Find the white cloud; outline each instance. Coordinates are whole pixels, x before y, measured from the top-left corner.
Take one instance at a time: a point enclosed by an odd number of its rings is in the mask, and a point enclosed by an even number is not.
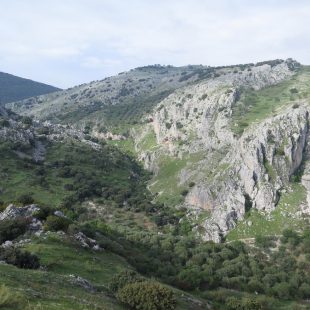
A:
[[[29,0],[1,0],[0,5],[0,70],[21,75],[60,86],[68,86],[104,77],[136,66],[157,63],[183,65],[191,63],[213,65],[250,62],[267,59],[293,57],[304,63],[310,63],[310,39],[308,33],[310,14],[310,3],[306,1],[267,0],[256,2],[241,0],[161,0],[55,0],[51,1]]]
[[[88,68],[96,69],[97,68],[102,68],[119,66],[121,63],[121,61],[120,60],[108,59],[101,59],[97,57],[87,57],[81,64],[83,67]]]

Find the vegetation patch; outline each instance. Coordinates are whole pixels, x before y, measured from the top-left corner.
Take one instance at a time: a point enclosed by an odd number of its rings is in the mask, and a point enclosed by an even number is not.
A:
[[[309,82],[310,80],[310,71],[309,67],[305,66],[292,78],[289,80],[281,82],[277,84],[257,91],[253,90],[246,90],[241,93],[240,99],[233,109],[232,125],[232,129],[237,135],[241,134],[248,126],[255,122],[258,122],[276,113],[286,106],[297,100],[304,98],[309,98],[310,94]],[[294,87],[298,84],[298,88]]]
[[[238,223],[236,227],[230,231],[226,238],[227,241],[240,239],[253,238],[262,235],[264,236],[269,235],[279,235],[286,228],[293,228],[297,230],[300,230],[308,226],[307,220],[300,219],[296,214],[299,209],[299,205],[306,201],[306,189],[299,183],[291,183],[291,191],[282,194],[275,210],[269,215],[259,212],[258,210],[252,209],[248,212],[246,219]]]

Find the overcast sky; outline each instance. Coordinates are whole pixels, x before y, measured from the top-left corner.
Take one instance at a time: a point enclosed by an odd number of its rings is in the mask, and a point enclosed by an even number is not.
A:
[[[64,88],[102,78],[139,66],[157,63],[161,64],[184,65],[191,64],[220,65],[253,62],[271,59],[292,57],[305,64],[310,64],[310,1],[298,0],[262,0],[258,1],[242,0],[87,0],[0,0],[0,70]]]

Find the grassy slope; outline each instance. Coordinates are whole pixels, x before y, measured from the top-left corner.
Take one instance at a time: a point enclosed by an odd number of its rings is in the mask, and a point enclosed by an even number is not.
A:
[[[32,307],[41,305],[43,309],[123,309],[113,298],[107,296],[106,287],[109,281],[117,271],[128,268],[128,264],[121,258],[108,252],[95,253],[76,246],[53,233],[45,240],[37,238],[34,242],[25,246],[26,249],[37,254],[46,270],[42,271],[24,270],[7,265],[0,266],[1,282],[10,287],[16,288],[24,294],[27,298],[29,303]],[[78,275],[89,280],[96,287],[98,287],[98,292],[91,293],[79,286],[71,283],[70,274]]]
[[[269,217],[265,214],[261,213],[256,210],[251,210],[244,220],[238,223],[236,227],[230,231],[226,238],[228,241],[247,238],[253,238],[259,235],[277,235],[281,234],[283,230],[289,228],[297,230],[300,230],[307,225],[306,220],[299,219],[296,217],[296,213],[299,209],[300,204],[304,203],[306,199],[306,189],[299,183],[291,183],[291,191],[283,194],[275,210],[271,212]],[[247,224],[251,221],[251,225]]]
[[[284,107],[292,103],[301,99],[310,99],[310,66],[304,66],[292,79],[279,83],[279,84],[256,91],[252,90],[246,91],[241,95],[240,101],[233,110],[232,127],[233,131],[237,134],[242,133],[247,127],[253,123],[261,121],[269,116],[274,115]],[[292,93],[291,90],[296,88],[298,93]]]
[[[188,169],[192,170],[193,168],[203,157],[202,153],[199,152],[194,154],[186,155],[181,159],[177,158],[172,158],[168,156],[162,156],[158,162],[159,166],[159,170],[158,174],[153,177],[150,183],[149,188],[153,194],[157,193],[158,195],[156,199],[159,203],[164,203],[171,206],[177,205],[179,203],[183,200],[181,193],[188,188],[188,184],[182,185],[178,184],[180,183],[179,175],[182,169]]]
[[[119,271],[132,268],[124,259],[107,251],[95,252],[91,250],[84,249],[74,244],[69,240],[52,232],[47,239],[37,238],[23,248],[37,254],[46,270],[31,270],[19,269],[13,266],[7,265],[0,265],[0,271],[1,283],[21,293],[30,309],[69,309],[90,309],[110,310],[119,309],[126,309],[121,305],[108,293],[108,285],[113,276]],[[182,297],[184,294],[192,298],[191,295],[178,290],[174,290],[178,300],[177,310],[196,309],[201,309]],[[73,284],[70,275],[80,276],[89,281],[96,288],[96,292],[90,292],[76,284]]]
[[[100,152],[96,152],[88,146],[80,144],[74,144],[70,145],[62,143],[55,143],[47,147],[47,152],[45,160],[43,164],[37,164],[31,161],[20,158],[8,148],[1,148],[0,153],[0,172],[1,176],[0,183],[1,190],[0,199],[5,203],[15,201],[18,196],[22,194],[31,193],[37,202],[53,207],[58,206],[63,199],[73,193],[64,189],[64,184],[71,184],[75,181],[73,176],[65,177],[60,175],[63,167],[57,167],[56,162],[67,162],[70,168],[85,176],[85,180],[91,176],[95,180],[103,182],[110,187],[116,186],[120,189],[128,190],[131,186],[129,178],[131,173],[135,168],[135,164],[129,158],[113,148],[106,147]],[[42,176],[38,171],[44,168],[44,182],[42,182]]]

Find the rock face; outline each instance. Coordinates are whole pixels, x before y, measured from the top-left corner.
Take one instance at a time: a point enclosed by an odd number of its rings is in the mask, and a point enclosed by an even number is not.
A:
[[[15,219],[19,217],[31,217],[35,212],[40,210],[40,208],[36,205],[33,204],[28,206],[22,207],[17,207],[12,204],[11,204],[1,213],[0,214],[0,220]]]
[[[83,233],[81,232],[79,232],[74,235],[75,238],[80,244],[83,248],[91,248],[96,251],[100,250],[101,249],[99,245],[98,246],[97,241],[88,237]]]
[[[308,138],[309,108],[307,100],[298,99],[298,104],[292,102],[284,105],[279,111],[249,125],[243,133],[236,134],[232,121],[235,108],[240,100],[240,93],[248,89],[259,90],[291,78],[295,73],[294,68],[297,64],[290,59],[274,66],[267,64],[252,67],[238,73],[232,72],[178,90],[162,101],[153,111],[151,125],[156,136],[157,148],[140,151],[140,159],[144,161],[146,168],[156,173],[160,170],[159,164],[163,155],[181,159],[185,157],[191,158],[196,154],[200,154],[200,159],[193,170],[188,164],[178,175],[179,185],[185,185],[194,180],[195,185],[190,188],[183,204],[189,210],[208,211],[209,215],[201,226],[205,229],[201,236],[206,240],[213,240],[218,242],[235,226],[238,221],[243,219],[246,211],[251,208],[270,212],[275,209],[279,198],[279,193],[288,183],[292,175],[299,167],[302,161]],[[136,143],[138,146],[140,137],[136,136]],[[305,177],[303,183],[310,184]]]
[[[274,210],[279,198],[279,191],[287,185],[291,176],[301,164],[303,153],[308,135],[308,120],[309,114],[307,107],[301,106],[300,108],[287,111],[281,115],[264,121],[254,130],[250,130],[232,145],[230,150],[222,160],[221,164],[227,164],[228,168],[216,176],[206,189],[206,183],[202,182],[192,190],[186,200],[189,208],[194,200],[197,205],[205,206],[207,202],[212,205],[212,217],[205,223],[206,239],[212,239],[219,242],[221,236],[226,234],[229,230],[235,226],[236,221],[243,220],[246,207],[270,212]],[[218,194],[211,196],[210,191]]]

